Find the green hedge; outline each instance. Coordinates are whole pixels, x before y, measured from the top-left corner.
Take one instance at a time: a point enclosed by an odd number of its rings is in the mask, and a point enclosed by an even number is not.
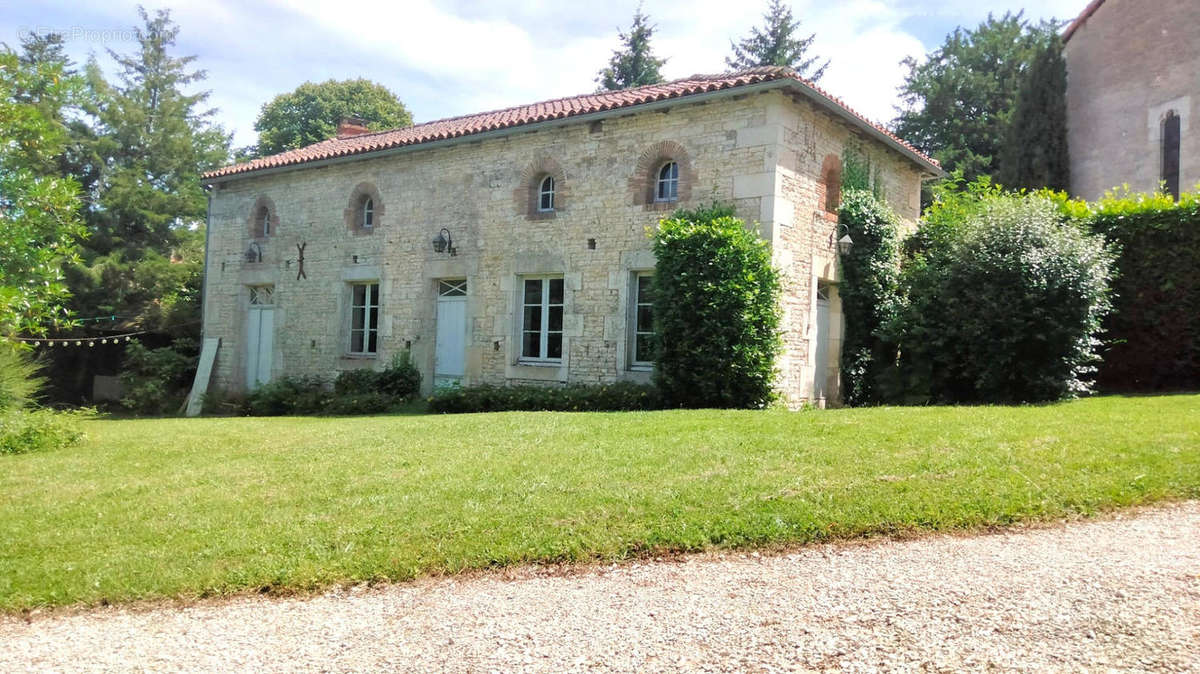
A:
[[[1099,375],[1100,387],[1109,390],[1149,390],[1200,389],[1200,193],[1182,193],[1178,202],[1163,194],[1148,195],[1110,194],[1093,206],[1088,224],[1118,248],[1117,275],[1113,285],[1115,312],[1106,320],[1105,349]]]
[[[223,401],[218,399],[206,400],[206,409],[215,412],[230,407],[235,413],[247,416],[324,415],[344,415],[375,414],[393,410],[416,397],[422,379],[406,351],[395,356],[388,368],[378,371],[365,368],[341,372],[331,385],[324,378],[310,376],[284,377],[258,387],[239,400]]]
[[[917,234],[907,242],[902,281],[904,303],[889,329],[900,344],[899,374],[893,399],[899,402],[967,402],[1008,403],[1061,399],[1088,391],[1094,378],[1101,322],[1110,306],[1108,294],[1112,257],[1102,240],[1068,217],[1063,201],[1043,194],[1006,194],[990,190],[955,196],[945,208],[934,206]]]
[[[654,386],[631,383],[615,383],[599,385],[537,386],[539,385],[450,387],[437,390],[429,399],[429,410],[436,413],[458,413],[516,411],[629,411],[661,409],[662,400]]]
[[[714,204],[711,208],[678,212],[660,222],[652,244],[657,261],[654,282],[654,327],[656,334],[655,382],[668,406],[676,407],[722,407],[751,408],[764,406],[772,400],[776,360],[779,350],[779,298],[781,283],[778,271],[772,267],[770,246],[733,214],[733,208]]]
[[[898,306],[898,218],[885,203],[868,190],[852,188],[844,191],[839,211],[839,223],[845,226],[854,244],[849,252],[841,256],[842,282],[839,287],[845,324],[842,361],[843,397],[848,405],[860,405],[881,402],[879,380],[896,360],[896,346],[884,338],[883,327],[893,319]]]

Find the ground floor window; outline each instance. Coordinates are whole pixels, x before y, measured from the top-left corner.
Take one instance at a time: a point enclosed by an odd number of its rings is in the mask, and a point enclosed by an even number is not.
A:
[[[377,353],[379,313],[379,283],[358,283],[351,285],[350,338],[349,353],[353,355],[372,355]]]
[[[521,295],[520,335],[521,339],[521,360],[540,362],[561,362],[563,345],[564,281],[562,277],[522,278]]]
[[[653,325],[653,272],[638,272],[634,274],[631,301],[632,316],[630,320],[631,366],[640,369],[652,368],[655,358],[655,335]]]

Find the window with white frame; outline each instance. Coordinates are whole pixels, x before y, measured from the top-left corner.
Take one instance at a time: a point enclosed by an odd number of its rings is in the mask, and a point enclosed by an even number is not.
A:
[[[539,185],[538,212],[551,212],[555,210],[554,198],[555,196],[555,181],[553,176],[545,176]]]
[[[674,201],[678,199],[679,169],[678,162],[670,161],[663,165],[658,172],[656,189],[655,194],[655,200],[661,202]]]
[[[561,362],[563,350],[564,278],[560,277],[528,277],[522,279],[521,292],[521,345],[520,360],[534,362]]]
[[[632,315],[630,319],[630,357],[631,367],[635,369],[647,369],[653,366],[655,358],[655,334],[653,324],[653,272],[636,272],[634,276],[631,297]]]
[[[361,219],[360,224],[363,229],[370,229],[373,227],[374,209],[373,200],[369,197],[365,197],[363,200],[361,210]]]
[[[350,286],[351,297],[349,353],[353,355],[372,355],[377,354],[379,314],[379,283],[357,283]]]

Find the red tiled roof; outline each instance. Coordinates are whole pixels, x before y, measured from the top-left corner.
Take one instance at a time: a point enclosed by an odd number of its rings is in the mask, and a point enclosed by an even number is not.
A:
[[[1076,19],[1070,24],[1063,34],[1063,39],[1064,43],[1069,40],[1076,31],[1079,28],[1095,13],[1104,2],[1104,0],[1092,0]]]
[[[327,140],[301,148],[204,173],[203,178],[210,180],[240,174],[444,140],[492,131],[634,106],[779,80],[781,85],[795,84],[815,98],[823,100],[857,122],[887,137],[910,155],[912,159],[936,171],[939,164],[880,125],[869,120],[835,97],[799,76],[788,67],[762,67],[734,73],[711,75],[696,75],[675,81],[617,91],[580,95],[487,112],[438,120],[398,129]]]

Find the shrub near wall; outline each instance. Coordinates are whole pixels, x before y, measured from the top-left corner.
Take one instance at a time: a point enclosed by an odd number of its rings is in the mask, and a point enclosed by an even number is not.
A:
[[[1003,403],[1054,400],[1088,392],[1095,372],[1100,324],[1110,307],[1109,292],[1112,258],[1102,239],[1067,217],[1063,200],[1040,194],[990,194],[984,195],[978,208],[955,209],[946,219],[935,209],[922,228],[934,227],[913,237],[922,244],[911,248],[903,273],[905,304],[890,328],[900,342],[900,367],[908,400]],[[967,216],[962,222],[952,215],[960,211]]]
[[[659,223],[653,245],[656,261],[654,284],[654,326],[657,339],[655,381],[668,407],[762,407],[772,400],[776,358],[780,348],[779,272],[771,266],[769,245],[733,215],[733,208],[714,204],[711,208],[677,212]]]
[[[844,352],[842,359],[843,394],[847,405],[860,405],[881,402],[880,380],[895,363],[896,349],[895,344],[884,338],[883,328],[892,318],[896,312],[899,265],[897,233],[898,217],[870,191],[863,189],[849,189],[844,193],[839,212],[839,223],[844,224],[854,244],[848,253],[841,256],[842,282],[839,287],[845,321]]]
[[[1147,195],[1111,194],[1092,206],[1090,226],[1117,247],[1117,275],[1114,281],[1114,313],[1106,320],[1104,359],[1098,376],[1101,388],[1113,390],[1200,389],[1200,193],[1183,193],[1177,203],[1163,194]]]

